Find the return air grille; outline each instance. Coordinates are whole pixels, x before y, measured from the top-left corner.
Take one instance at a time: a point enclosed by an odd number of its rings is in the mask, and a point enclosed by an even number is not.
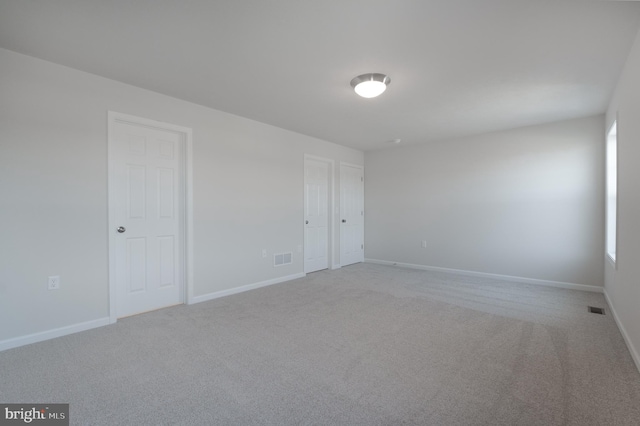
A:
[[[291,251],[286,253],[282,253],[274,254],[274,267],[276,267],[291,264],[293,255]]]

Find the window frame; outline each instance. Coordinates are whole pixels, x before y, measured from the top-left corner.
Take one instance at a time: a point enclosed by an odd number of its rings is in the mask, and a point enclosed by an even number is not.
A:
[[[617,252],[617,207],[618,202],[617,198],[618,166],[618,157],[617,118],[609,128],[606,137],[606,160],[605,168],[606,186],[605,190],[606,196],[606,201],[605,208],[606,212],[605,217],[606,234],[605,239],[605,250],[607,257],[614,267],[616,266]]]

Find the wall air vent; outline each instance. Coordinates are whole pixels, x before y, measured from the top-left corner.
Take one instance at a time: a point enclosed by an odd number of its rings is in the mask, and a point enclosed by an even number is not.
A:
[[[285,265],[292,264],[292,260],[293,256],[292,252],[288,252],[286,253],[282,253],[274,254],[274,267],[282,266]]]
[[[599,314],[601,315],[605,315],[605,311],[604,308],[600,308],[591,306],[588,306],[588,311],[591,313]]]

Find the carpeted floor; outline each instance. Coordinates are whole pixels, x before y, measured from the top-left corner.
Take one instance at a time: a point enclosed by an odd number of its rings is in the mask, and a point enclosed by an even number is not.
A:
[[[2,352],[0,352],[0,402],[70,402],[71,425],[565,425],[640,425],[640,376],[608,309],[604,316],[587,312],[588,305],[608,308],[603,296],[599,294],[369,264],[359,264],[333,271],[321,271],[301,279],[191,306],[179,306],[124,319],[110,326]]]

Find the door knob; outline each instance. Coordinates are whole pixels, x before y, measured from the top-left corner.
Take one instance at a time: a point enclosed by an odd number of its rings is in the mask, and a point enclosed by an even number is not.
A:
[[[342,219],[342,223],[346,223],[346,219]]]
[[[126,230],[126,228],[122,226],[121,226],[117,228],[117,232],[120,233],[124,233]]]
[[[307,220],[306,219],[305,224],[309,224],[309,221]]]

